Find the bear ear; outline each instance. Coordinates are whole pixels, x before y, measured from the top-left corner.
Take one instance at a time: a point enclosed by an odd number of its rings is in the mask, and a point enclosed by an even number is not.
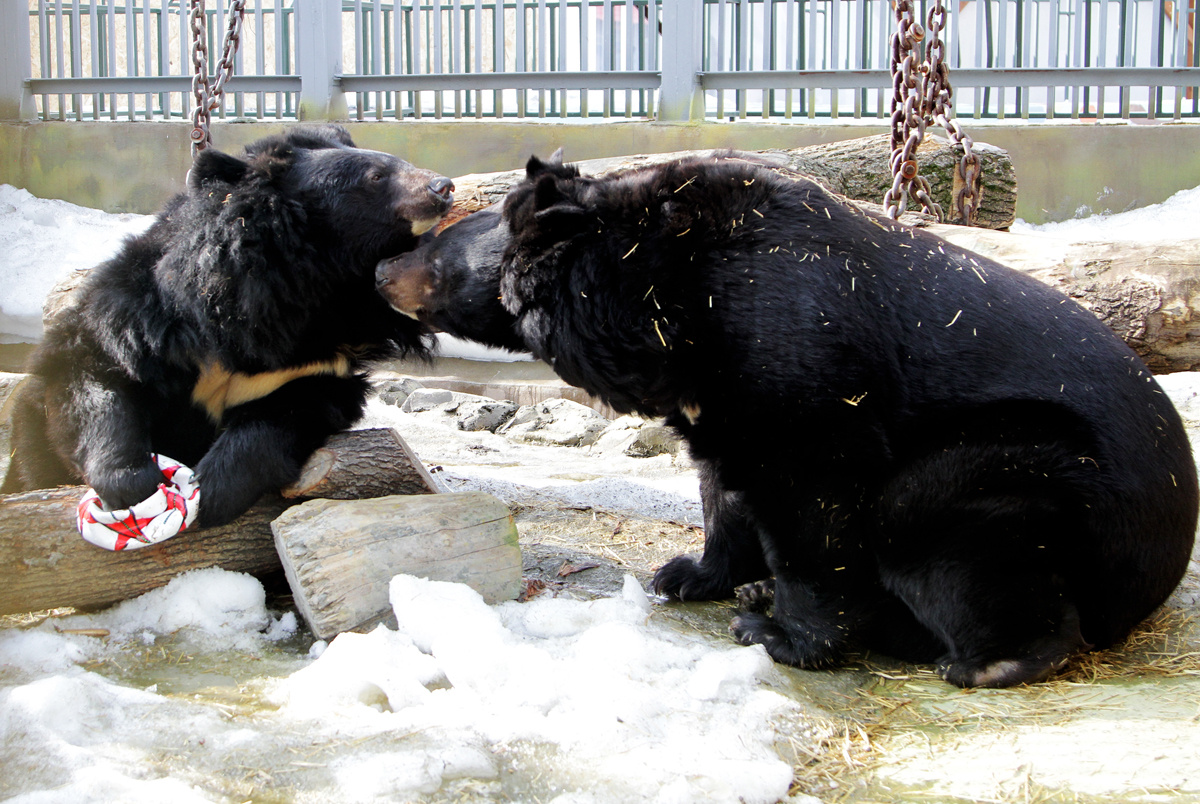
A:
[[[540,231],[559,237],[569,236],[585,228],[589,216],[585,209],[562,192],[555,177],[551,175],[542,175],[535,185],[534,204],[534,218]]]
[[[198,153],[187,175],[187,185],[190,190],[199,190],[205,183],[220,182],[228,184],[236,184],[244,178],[250,166],[242,160],[219,151],[210,148]]]
[[[531,156],[526,165],[526,179],[534,180],[541,176],[549,174],[565,178],[571,178],[580,176],[578,168],[574,165],[565,165],[563,161],[563,150],[560,146],[547,160],[543,161],[535,155]]]

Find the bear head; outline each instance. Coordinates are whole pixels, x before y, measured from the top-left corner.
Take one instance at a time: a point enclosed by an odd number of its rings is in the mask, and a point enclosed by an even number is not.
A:
[[[326,257],[335,255],[344,264],[373,266],[380,259],[409,249],[451,209],[454,185],[450,179],[383,152],[357,148],[345,128],[333,125],[297,127],[250,144],[239,157],[210,149],[198,153],[187,179],[190,195],[221,194],[225,203],[241,201],[248,212],[260,204],[267,207],[256,217],[281,230],[275,234],[283,236],[292,225],[302,227],[306,244]],[[243,228],[250,217],[240,212]]]
[[[394,309],[420,321],[433,329],[495,347],[524,352],[526,346],[514,327],[516,320],[504,307],[500,299],[500,276],[504,254],[510,240],[508,228],[502,217],[502,202],[464,218],[412,251],[381,261],[376,270],[378,290]]]

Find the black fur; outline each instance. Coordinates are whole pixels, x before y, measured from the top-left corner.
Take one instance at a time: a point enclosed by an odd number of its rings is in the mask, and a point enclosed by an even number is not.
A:
[[[360,370],[366,359],[409,350],[424,351],[421,326],[390,309],[374,291],[374,267],[381,258],[415,247],[419,235],[450,208],[450,181],[384,153],[357,149],[344,128],[301,127],[251,144],[240,157],[211,150],[200,152],[189,174],[188,191],[172,200],[145,234],[128,239],[117,256],[92,270],[31,358],[32,381],[24,387],[14,415],[14,457],[2,491],[9,492],[83,481],[95,488],[108,507],[124,508],[149,496],[162,479],[147,454],[156,451],[195,467],[201,488],[200,525],[228,523],[264,493],[294,481],[305,458],[329,436],[359,418],[368,388]],[[193,399],[204,387],[216,387],[207,406]],[[235,382],[220,386],[227,373],[237,374]],[[324,371],[303,370],[313,364],[327,364]]]
[[[531,159],[527,180],[507,197],[503,216],[510,240],[499,269],[499,289],[523,342],[562,376],[621,410],[665,417],[682,432],[701,467],[707,531],[703,558],[678,557],[657,572],[658,591],[691,599],[733,596],[735,586],[774,575],[770,615],[764,585],[742,595],[748,607],[730,626],[736,640],[763,644],[776,660],[808,668],[837,665],[851,652],[872,648],[915,661],[937,661],[946,680],[961,686],[1006,686],[1046,678],[1073,653],[1116,642],[1166,598],[1186,570],[1197,522],[1196,470],[1180,419],[1139,358],[1089,312],[1032,279],[934,237],[856,208],[806,180],[795,180],[734,158],[684,160],[603,179],[581,178],[573,167]],[[492,284],[496,265],[457,265]],[[472,337],[470,321],[460,315],[455,334]],[[451,241],[424,248],[450,251]]]

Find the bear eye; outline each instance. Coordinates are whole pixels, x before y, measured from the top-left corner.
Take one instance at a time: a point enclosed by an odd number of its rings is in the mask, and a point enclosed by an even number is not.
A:
[[[373,170],[367,173],[367,181],[374,184],[381,182],[384,178],[382,172]]]

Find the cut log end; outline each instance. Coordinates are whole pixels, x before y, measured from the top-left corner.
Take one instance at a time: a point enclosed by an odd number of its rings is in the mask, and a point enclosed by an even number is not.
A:
[[[515,599],[521,588],[522,561],[512,514],[500,500],[479,491],[450,494],[393,496],[366,500],[314,500],[291,508],[271,523],[276,545],[298,609],[314,635],[325,640],[344,631],[361,630],[391,619],[392,609],[387,589],[393,576],[404,573],[434,580],[465,583],[478,591],[487,602]]]

